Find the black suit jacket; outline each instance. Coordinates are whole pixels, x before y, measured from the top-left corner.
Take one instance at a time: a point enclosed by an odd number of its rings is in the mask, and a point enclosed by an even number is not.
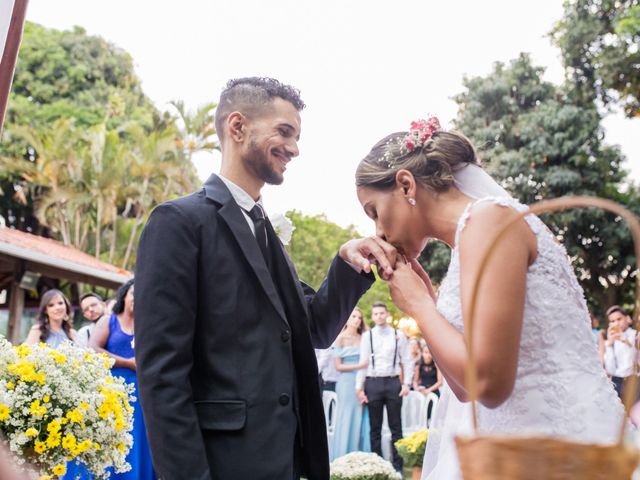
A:
[[[135,280],[136,356],[140,396],[156,471],[163,480],[247,479],[290,480],[300,469],[309,480],[327,480],[329,476],[326,434],[314,348],[327,348],[332,343],[357,301],[373,282],[373,276],[359,274],[337,256],[317,294],[301,282],[269,223],[268,232],[275,269],[269,269],[241,210],[222,181],[214,174],[199,192],[157,206],[150,218],[139,242]]]

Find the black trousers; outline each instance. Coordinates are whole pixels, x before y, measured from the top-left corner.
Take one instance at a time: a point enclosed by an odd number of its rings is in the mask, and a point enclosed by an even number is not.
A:
[[[394,468],[398,471],[402,471],[402,459],[399,455],[395,447],[395,442],[403,437],[401,421],[401,415],[402,399],[399,395],[401,388],[399,376],[393,377],[367,377],[364,386],[365,393],[368,399],[368,405],[370,421],[370,429],[371,447],[374,453],[382,457],[381,436],[383,417],[383,410],[385,406],[387,410],[387,417],[392,439],[392,461]]]
[[[611,379],[614,385],[616,391],[621,400],[624,400],[625,391],[625,387],[624,382],[629,377],[622,377],[612,376]],[[636,393],[635,400],[636,402],[640,400],[640,389]]]

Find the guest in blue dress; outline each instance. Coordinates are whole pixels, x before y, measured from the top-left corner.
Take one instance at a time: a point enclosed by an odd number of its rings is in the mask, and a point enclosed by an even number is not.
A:
[[[337,369],[339,374],[335,389],[337,397],[336,427],[331,450],[331,461],[353,451],[361,451],[370,452],[370,427],[367,407],[360,404],[357,398],[355,390],[355,383],[357,370],[366,367],[368,363],[360,361],[360,346],[361,336],[365,326],[362,313],[357,307],[352,313],[347,323],[335,342],[334,355]]]
[[[126,382],[134,386],[133,396],[138,399],[136,368],[134,353],[134,284],[133,279],[123,285],[118,291],[115,304],[111,316],[104,316],[97,322],[90,339],[90,347],[96,351],[105,353],[116,361],[112,370],[113,375],[123,377]],[[133,423],[133,445],[127,457],[127,462],[132,466],[131,470],[125,473],[111,473],[111,479],[136,480],[151,480],[155,479],[149,447],[145,429],[143,416],[139,401],[137,400],[131,404],[134,408]]]

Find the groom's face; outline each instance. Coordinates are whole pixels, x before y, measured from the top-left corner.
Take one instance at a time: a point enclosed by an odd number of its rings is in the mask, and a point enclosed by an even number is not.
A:
[[[278,185],[283,182],[283,175],[290,160],[299,154],[297,143],[300,137],[301,122],[299,113],[291,103],[277,97],[270,105],[265,107],[264,111],[249,121],[248,126],[249,132],[245,149],[242,156],[247,169],[263,182],[270,184]]]

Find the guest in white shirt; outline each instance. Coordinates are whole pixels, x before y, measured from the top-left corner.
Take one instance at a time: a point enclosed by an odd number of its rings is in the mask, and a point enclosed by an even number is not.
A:
[[[623,385],[625,378],[631,375],[634,369],[634,361],[636,353],[636,339],[637,331],[630,327],[632,322],[631,318],[619,305],[614,305],[607,310],[606,314],[609,321],[605,350],[604,359],[605,368],[608,374],[612,376],[612,380],[619,396],[623,398]]]
[[[75,343],[82,347],[88,348],[91,334],[98,320],[105,314],[106,310],[105,304],[101,296],[94,292],[89,292],[81,297],[80,304],[81,310],[84,318],[90,322],[89,324],[80,328],[76,334]]]
[[[385,304],[377,301],[372,308],[372,318],[375,324],[374,328],[363,333],[360,345],[360,359],[364,362],[368,361],[367,369],[358,370],[356,381],[356,391],[360,403],[369,405],[371,450],[382,457],[381,434],[384,407],[386,407],[389,427],[392,439],[393,467],[400,472],[402,468],[402,460],[395,447],[395,442],[403,437],[401,419],[402,397],[409,393],[413,375],[413,361],[409,344],[404,334],[387,324],[389,313]],[[403,384],[399,377],[403,370]]]
[[[333,346],[328,349],[315,349],[316,356],[318,363],[318,370],[322,381],[321,385],[323,390],[335,391],[336,382],[338,378],[339,373],[336,368],[333,353],[334,348]]]

